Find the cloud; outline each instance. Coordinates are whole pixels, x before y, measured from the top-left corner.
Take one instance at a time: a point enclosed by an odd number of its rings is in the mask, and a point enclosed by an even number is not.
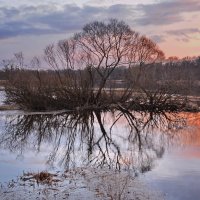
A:
[[[153,41],[157,43],[161,43],[166,41],[166,36],[162,35],[154,35],[150,36],[150,37]]]
[[[87,3],[85,4],[89,5],[102,6],[102,5],[107,6],[109,6],[115,4],[121,4],[122,2],[122,0],[100,0],[102,1],[96,0],[90,0],[85,2]],[[135,1],[131,0],[123,0],[123,4],[130,5],[136,5],[140,3],[140,4],[147,3],[152,3],[156,0],[133,0]]]
[[[188,28],[186,29],[180,29],[167,31],[165,32],[169,35],[175,36],[176,40],[179,41],[188,42],[192,39],[198,39],[196,38],[195,38],[194,34],[200,34],[200,29],[196,28]]]
[[[37,35],[53,33],[57,33],[74,32],[79,30],[87,23],[96,20],[104,20],[110,18],[116,18],[126,20],[133,18],[135,10],[131,6],[119,4],[107,7],[87,6],[80,7],[74,4],[67,4],[62,7],[51,6],[53,5],[51,4],[47,5],[29,6],[23,6],[15,8],[10,8],[0,7],[0,39],[12,37],[20,35],[26,35],[37,34]]]
[[[188,29],[183,29],[173,30],[167,31],[168,34],[173,35],[185,35],[185,36],[190,34],[199,33],[200,33],[200,29],[196,28],[190,28]]]
[[[163,1],[158,2],[160,3],[148,4],[142,4],[138,5],[138,9],[144,14],[141,17],[137,19],[137,24],[142,25],[162,25],[171,24],[185,20],[184,19],[182,15],[182,14],[187,13],[195,12],[200,10],[200,1],[198,0],[172,0],[168,1],[167,0]]]
[[[61,4],[51,4],[53,3],[38,5],[30,5],[14,7],[0,7],[0,39],[3,39],[17,36],[30,35],[36,35],[66,33],[72,33],[78,31],[87,23],[96,20],[104,20],[112,18],[122,19],[131,25],[162,25],[175,23],[184,20],[182,14],[186,12],[200,11],[200,0],[165,0],[158,3],[133,5],[123,4],[115,4],[108,6],[94,6],[87,4],[83,6],[79,6],[75,4],[66,4],[61,6]],[[156,36],[153,38],[159,42],[164,41],[163,38]]]

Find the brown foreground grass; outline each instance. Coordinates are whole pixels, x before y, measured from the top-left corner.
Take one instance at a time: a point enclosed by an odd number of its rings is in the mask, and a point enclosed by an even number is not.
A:
[[[36,181],[37,184],[44,184],[51,185],[55,182],[56,182],[60,181],[54,177],[58,177],[56,176],[58,175],[50,173],[46,171],[40,171],[42,172],[35,173],[27,172],[29,173],[24,173],[22,177],[21,178],[22,181],[28,181],[33,180],[31,181]]]

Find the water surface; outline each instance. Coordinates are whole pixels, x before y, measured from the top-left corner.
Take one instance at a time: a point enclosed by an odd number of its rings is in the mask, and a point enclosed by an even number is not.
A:
[[[192,114],[182,113],[172,116],[166,113],[140,113],[134,112],[128,113],[104,113],[91,111],[82,113],[31,113],[15,111],[0,112],[0,182],[6,182],[19,176],[25,171],[58,170],[64,170],[77,167],[88,166],[100,168],[123,170],[130,170],[133,176],[139,176],[143,180],[151,187],[164,193],[166,198],[170,200],[178,199],[182,200],[195,199],[200,199],[200,195],[199,191],[200,185],[200,117],[200,113]]]
[[[170,147],[163,157],[163,158],[156,162],[154,169],[143,176],[143,179],[148,182],[148,184],[155,189],[162,191],[166,195],[166,199],[171,200],[193,200],[200,199],[200,164],[200,112],[195,114],[187,114],[188,120],[188,126],[186,130],[182,131],[182,136],[181,136],[179,145],[177,145]]]

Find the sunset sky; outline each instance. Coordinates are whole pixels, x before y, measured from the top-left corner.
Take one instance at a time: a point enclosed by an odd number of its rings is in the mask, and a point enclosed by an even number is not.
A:
[[[87,23],[96,20],[105,20],[111,18],[115,18],[123,20],[135,30],[153,39],[165,53],[167,57],[172,56],[184,57],[187,56],[196,56],[200,55],[200,0],[113,0],[36,0],[32,1],[26,0],[0,0],[0,60],[11,58],[14,53],[22,51],[27,59],[37,55],[41,55],[44,49],[48,44],[57,42],[58,40],[67,38],[75,32],[79,31]]]

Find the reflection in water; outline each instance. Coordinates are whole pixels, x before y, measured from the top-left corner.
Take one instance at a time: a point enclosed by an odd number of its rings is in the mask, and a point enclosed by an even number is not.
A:
[[[182,130],[182,133],[181,142],[183,145],[200,146],[200,113],[181,113],[183,114],[179,114],[179,116],[186,119],[187,124],[186,128]]]
[[[77,112],[54,114],[27,114],[9,117],[7,120],[6,132],[0,135],[0,146],[11,151],[17,151],[23,154],[32,145],[38,152],[43,143],[47,143],[53,145],[49,151],[49,156],[47,163],[51,165],[58,163],[62,165],[67,169],[76,166],[89,165],[97,167],[104,167],[120,169],[131,169],[142,172],[151,170],[154,160],[163,156],[166,145],[173,140],[177,139],[179,135],[177,131],[185,127],[185,120],[174,115],[163,113],[147,113],[129,112],[124,110],[117,112],[109,113],[97,111]]]
[[[179,145],[173,146],[168,150],[160,161],[159,161],[154,169],[143,176],[144,180],[153,188],[163,192],[166,200],[183,200],[200,199],[199,187],[200,185],[200,131],[200,113],[180,113],[179,116],[186,119],[187,126],[178,133],[179,137]]]

